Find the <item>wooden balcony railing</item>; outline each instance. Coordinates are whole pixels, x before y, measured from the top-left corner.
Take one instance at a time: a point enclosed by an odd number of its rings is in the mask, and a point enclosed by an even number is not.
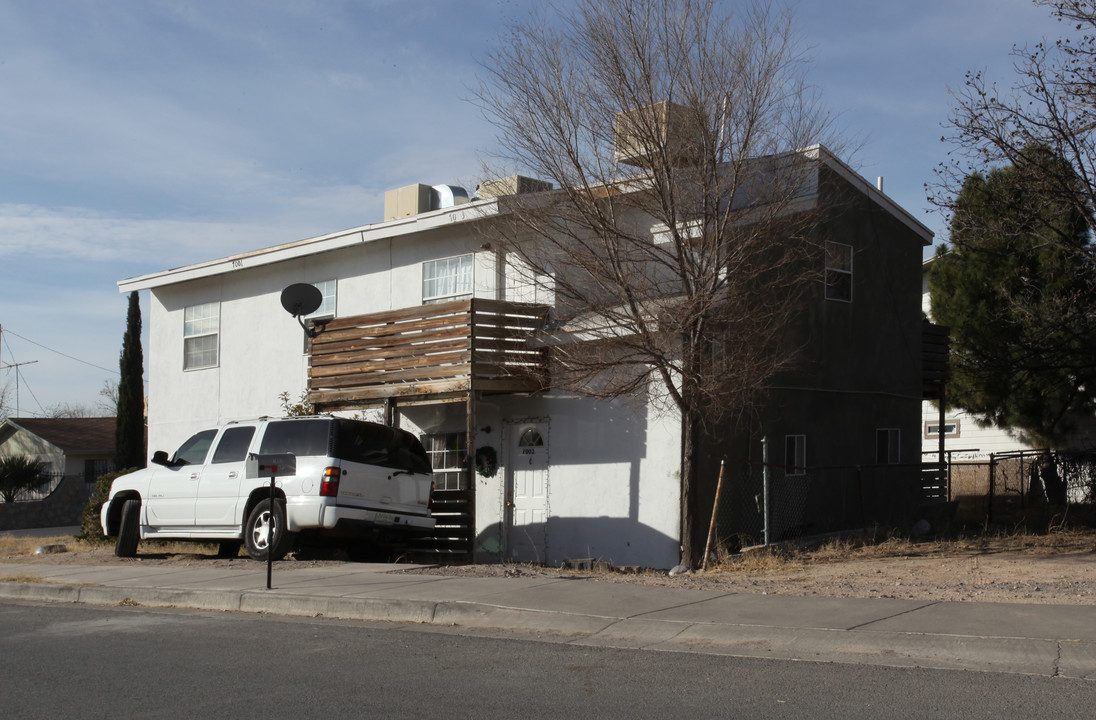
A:
[[[334,319],[312,342],[309,375],[309,399],[319,412],[381,405],[390,398],[428,400],[459,399],[474,391],[490,394],[541,391],[547,384],[547,350],[530,342],[547,317],[548,307],[475,298],[371,314]]]

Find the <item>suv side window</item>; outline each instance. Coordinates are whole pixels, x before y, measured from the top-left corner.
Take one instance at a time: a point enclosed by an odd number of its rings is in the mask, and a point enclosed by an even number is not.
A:
[[[242,461],[246,459],[248,449],[255,432],[255,426],[242,426],[226,429],[222,436],[213,455],[212,463],[215,464]]]
[[[307,420],[292,420],[272,421],[266,427],[259,452],[266,454],[291,453],[297,456],[327,456],[330,451],[330,434],[332,421],[328,419],[309,419]]]
[[[216,428],[202,431],[188,438],[179,448],[175,454],[172,465],[203,464],[217,432]]]

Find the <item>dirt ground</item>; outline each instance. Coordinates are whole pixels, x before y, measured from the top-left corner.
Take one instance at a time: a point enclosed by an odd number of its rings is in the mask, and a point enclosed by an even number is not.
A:
[[[909,599],[933,601],[964,601],[1096,605],[1096,534],[1091,532],[950,541],[892,541],[866,546],[838,541],[810,550],[752,552],[733,557],[706,571],[669,576],[666,571],[600,568],[577,570],[508,563],[395,569],[400,572],[457,576],[579,578],[595,582],[637,583],[734,593]],[[232,560],[216,559],[214,547],[176,543],[164,546],[140,545],[137,559],[115,558],[112,546],[92,546],[72,538],[19,539],[0,537],[0,564],[114,564],[173,565],[228,568],[252,562],[244,557]],[[338,557],[300,553],[281,561],[278,565],[305,567],[328,566],[346,562]],[[63,544],[65,551],[34,554],[38,548]],[[0,581],[12,573],[0,570]]]

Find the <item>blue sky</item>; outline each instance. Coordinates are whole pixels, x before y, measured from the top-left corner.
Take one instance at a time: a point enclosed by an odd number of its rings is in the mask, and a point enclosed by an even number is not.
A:
[[[116,287],[117,280],[382,220],[383,191],[415,182],[473,186],[495,133],[469,99],[469,88],[506,20],[524,17],[533,0],[15,0],[0,2],[0,364],[36,362],[0,371],[14,414],[39,415],[59,404],[96,406],[104,380],[116,380],[127,303]],[[866,178],[885,177],[885,191],[945,240],[943,220],[930,212],[923,187],[949,149],[940,140],[951,103],[947,89],[961,86],[965,70],[984,69],[1007,84],[1011,79],[1010,48],[1062,32],[1046,11],[1025,0],[801,0],[796,6],[799,34],[812,59],[811,75],[846,135],[863,141],[850,162]],[[148,298],[142,299],[147,354]]]

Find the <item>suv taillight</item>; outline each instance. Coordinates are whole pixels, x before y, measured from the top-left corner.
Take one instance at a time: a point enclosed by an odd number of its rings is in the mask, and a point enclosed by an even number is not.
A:
[[[428,511],[432,512],[434,503],[434,497],[435,483],[433,480],[431,483],[429,500],[428,503]]]
[[[340,468],[336,467],[327,467],[324,471],[323,477],[320,488],[320,497],[337,497],[340,478]]]

